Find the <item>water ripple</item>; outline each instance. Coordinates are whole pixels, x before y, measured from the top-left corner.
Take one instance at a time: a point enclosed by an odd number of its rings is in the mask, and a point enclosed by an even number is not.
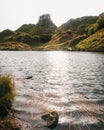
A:
[[[16,90],[17,94],[16,99],[14,103],[14,107],[19,118],[21,118],[24,122],[24,120],[37,130],[48,130],[47,128],[43,127],[42,122],[40,118],[40,113],[50,109],[54,109],[58,111],[60,117],[59,124],[55,130],[104,130],[104,68],[104,57],[103,53],[79,52],[66,52],[62,51],[42,52],[37,51],[33,52],[29,51],[25,52],[2,51],[0,54],[0,74],[8,74],[12,75],[15,81],[16,85]],[[27,129],[30,130],[30,127]]]

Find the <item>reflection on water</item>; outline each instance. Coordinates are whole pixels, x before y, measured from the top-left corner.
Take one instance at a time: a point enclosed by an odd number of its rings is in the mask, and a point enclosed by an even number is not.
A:
[[[49,130],[42,126],[42,122],[40,118],[41,113],[45,111],[50,109],[54,109],[58,111],[60,117],[59,124],[55,130],[104,130],[104,68],[104,53],[78,52],[66,52],[62,51],[42,52],[37,51],[33,52],[11,52],[7,51],[5,52],[1,51],[0,54],[0,73],[7,73],[12,75],[16,83],[17,87],[17,93],[16,100],[14,103],[14,107],[17,111],[18,117],[27,122],[30,123],[33,129],[40,130]],[[30,130],[30,127],[25,129]]]

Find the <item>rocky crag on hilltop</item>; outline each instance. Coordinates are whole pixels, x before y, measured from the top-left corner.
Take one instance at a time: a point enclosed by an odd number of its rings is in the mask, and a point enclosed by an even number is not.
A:
[[[26,48],[26,50],[32,48],[30,49],[38,47],[42,45],[51,40],[51,38],[53,34],[57,28],[55,24],[52,21],[49,14],[45,14],[45,15],[40,16],[38,21],[37,24],[25,24],[18,28],[17,30],[13,31],[12,31],[8,29],[1,32],[0,33],[0,49],[3,50],[25,50],[25,46]]]
[[[71,19],[66,22],[59,27],[58,27],[53,23],[49,14],[45,14],[39,17],[39,19],[37,23],[35,24],[25,24],[20,27],[16,30],[15,31],[7,30],[0,32],[0,50],[60,50],[79,51],[104,51],[104,13],[103,13],[98,16],[86,16],[74,19]]]
[[[15,31],[18,32],[23,32],[28,33],[33,36],[34,35],[38,35],[42,34],[40,35],[46,34],[50,34],[51,35],[55,30],[56,29],[57,29],[56,25],[53,23],[51,19],[49,14],[44,14],[46,15],[42,15],[40,16],[38,21],[37,24],[25,24],[20,27]]]
[[[39,20],[37,24],[36,25],[37,30],[36,34],[39,34],[37,35],[42,34],[50,34],[50,36],[53,32],[54,34],[54,31],[58,28],[56,26],[52,21],[49,14],[45,14],[47,15],[43,15],[39,17]]]

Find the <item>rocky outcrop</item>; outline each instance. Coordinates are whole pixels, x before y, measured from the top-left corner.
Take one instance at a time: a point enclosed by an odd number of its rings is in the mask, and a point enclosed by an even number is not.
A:
[[[59,117],[58,112],[53,110],[51,110],[46,112],[41,116],[42,118],[45,122],[46,123],[45,127],[47,127],[51,129],[53,129],[58,125]]]
[[[45,14],[41,16],[40,15],[38,23],[36,24],[37,30],[37,32],[35,33],[40,34],[52,34],[57,28],[55,24],[53,23],[49,14]]]

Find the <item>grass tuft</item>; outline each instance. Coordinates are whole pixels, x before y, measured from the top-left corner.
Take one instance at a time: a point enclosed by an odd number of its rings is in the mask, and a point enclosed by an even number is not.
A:
[[[0,118],[3,118],[7,116],[12,106],[13,100],[14,102],[15,90],[15,85],[11,77],[9,76],[0,76]]]

